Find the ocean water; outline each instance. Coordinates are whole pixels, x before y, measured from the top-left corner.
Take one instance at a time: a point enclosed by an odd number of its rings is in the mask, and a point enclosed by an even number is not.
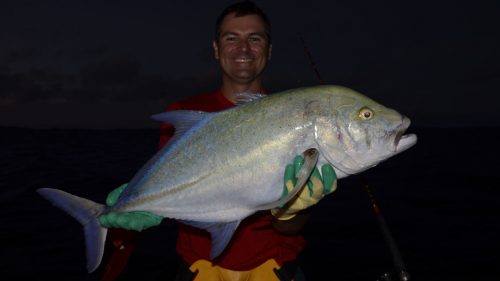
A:
[[[316,205],[304,232],[307,242],[301,261],[307,280],[376,280],[384,273],[394,269],[392,257],[371,207],[371,202],[362,182],[368,183],[393,236],[412,280],[500,280],[500,169],[499,128],[418,128],[413,130],[420,139],[415,147],[359,175],[340,180],[338,190]],[[35,189],[43,187],[57,188],[102,203],[108,192],[123,183],[128,182],[135,173],[156,151],[159,134],[155,129],[133,130],[45,130],[13,128],[0,128],[0,243],[0,280],[98,280],[103,267],[91,274],[86,273],[83,233],[80,225],[70,217],[37,195]],[[175,252],[175,221],[165,220],[161,226],[143,232],[127,267],[119,280],[172,280],[177,268],[178,259]]]

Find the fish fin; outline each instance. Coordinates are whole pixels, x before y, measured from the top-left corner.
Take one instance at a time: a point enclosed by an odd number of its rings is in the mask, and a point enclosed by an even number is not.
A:
[[[152,115],[152,118],[155,120],[164,122],[173,125],[177,131],[185,132],[204,119],[209,115],[214,114],[202,111],[180,110],[176,110],[174,111],[170,111]]]
[[[49,201],[54,205],[62,209],[78,221],[84,228],[86,248],[87,265],[87,269],[89,273],[94,271],[99,265],[102,259],[104,250],[107,229],[101,226],[98,220],[99,215],[104,211],[105,206],[60,190],[48,188],[37,189],[37,191],[40,195]]]
[[[319,157],[319,151],[314,148],[310,148],[303,152],[304,162],[302,167],[297,174],[297,181],[294,187],[285,197],[281,198],[277,201],[259,206],[258,210],[266,210],[271,209],[282,206],[292,199],[292,198],[302,190],[307,182],[310,175],[315,167]]]
[[[166,123],[171,124],[175,129],[174,136],[170,139],[169,143],[173,143],[175,139],[177,139],[181,136],[187,131],[193,127],[201,121],[207,118],[207,116],[215,114],[202,111],[180,110],[175,111],[170,111],[158,114],[152,115],[152,119]]]
[[[237,105],[240,105],[254,101],[266,96],[268,96],[267,95],[259,93],[249,93],[246,92],[242,93],[238,93],[236,96],[235,100]]]
[[[240,221],[235,221],[227,223],[211,222],[207,222],[185,221],[183,220],[182,222],[191,226],[207,230],[211,235],[211,239],[212,243],[211,247],[210,258],[213,259],[219,256],[223,251],[226,247],[230,241],[235,231],[240,223]]]

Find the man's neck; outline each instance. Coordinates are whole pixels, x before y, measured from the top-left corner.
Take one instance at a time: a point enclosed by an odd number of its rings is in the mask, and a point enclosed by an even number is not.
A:
[[[233,103],[236,103],[236,99],[238,94],[243,93],[264,93],[264,89],[260,79],[247,84],[239,83],[229,83],[223,80],[223,84],[221,88],[222,93],[227,99]]]

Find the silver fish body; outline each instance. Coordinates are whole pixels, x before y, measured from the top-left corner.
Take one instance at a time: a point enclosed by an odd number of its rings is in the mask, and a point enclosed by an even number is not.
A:
[[[298,155],[310,149],[319,151],[318,164],[330,163],[340,178],[361,172],[398,153],[407,149],[416,143],[416,135],[402,135],[410,123],[409,119],[350,89],[338,86],[319,86],[291,90],[254,100],[229,110],[213,113],[186,111],[176,111],[159,114],[154,118],[175,125],[177,133],[167,146],[158,152],[134,177],[113,207],[108,207],[53,189],[39,189],[40,194],[76,217],[95,217],[108,212],[148,211],[164,217],[173,218],[210,231],[212,235],[212,253],[215,257],[224,249],[240,221],[259,210],[271,209],[280,206],[288,198],[282,199],[284,168]],[[93,271],[100,263],[106,231],[93,221],[92,231],[86,229],[86,233],[99,232],[90,236],[86,234],[88,270]],[[95,237],[100,237],[97,242],[88,241]]]

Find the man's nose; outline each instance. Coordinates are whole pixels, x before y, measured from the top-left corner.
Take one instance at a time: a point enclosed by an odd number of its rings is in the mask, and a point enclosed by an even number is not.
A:
[[[241,40],[239,43],[238,47],[243,51],[247,51],[249,48],[249,44],[248,40]]]

